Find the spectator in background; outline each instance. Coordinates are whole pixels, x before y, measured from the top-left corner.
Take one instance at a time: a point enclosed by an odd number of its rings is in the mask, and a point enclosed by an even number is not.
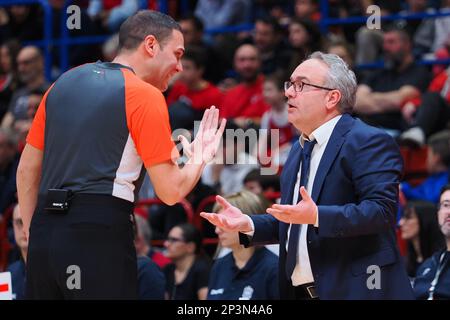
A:
[[[202,181],[215,189],[217,193],[226,195],[238,192],[243,188],[243,180],[248,173],[254,169],[259,168],[258,160],[245,151],[256,147],[252,145],[246,145],[246,142],[238,132],[244,133],[237,125],[228,120],[226,128],[226,134],[222,145],[222,149],[218,151],[216,161],[209,164],[205,167],[202,177]],[[254,138],[257,138],[255,132]]]
[[[208,281],[210,269],[210,265],[202,251],[202,237],[199,231],[192,225],[187,223],[181,224],[172,228],[164,244],[167,250],[166,254],[168,258],[172,259],[173,263],[168,265],[164,268],[167,283],[166,286],[166,297],[170,300],[205,300],[208,292]]]
[[[17,135],[18,145],[18,149],[21,153],[26,143],[26,138],[39,105],[45,93],[45,91],[41,88],[37,88],[30,91],[30,94],[28,98],[27,119],[15,120],[13,127],[14,131]]]
[[[244,188],[249,191],[257,195],[261,195],[267,193],[278,193],[280,190],[280,185],[279,176],[275,174],[276,175],[261,175],[261,169],[254,169],[248,173],[245,177],[243,182],[244,184]]]
[[[329,43],[327,47],[327,53],[334,54],[338,55],[353,71],[354,72],[358,82],[362,80],[362,74],[360,74],[358,70],[355,69],[354,60],[354,47],[344,40],[340,39],[338,39]]]
[[[90,0],[89,5],[87,9],[87,13],[92,20],[99,20],[102,26],[110,32],[117,32],[119,29],[121,24],[130,16],[137,12],[139,8],[139,0],[111,0],[107,1],[97,0]]]
[[[1,124],[1,127],[6,128],[12,128],[15,121],[28,119],[29,98],[32,91],[37,89],[45,92],[49,88],[49,84],[46,80],[44,74],[44,64],[42,55],[39,49],[33,46],[27,46],[21,49],[17,57],[18,75],[19,79],[23,85],[22,87],[15,91],[12,97],[8,111],[5,115]]]
[[[108,39],[108,40],[103,43],[102,47],[102,51],[103,61],[110,62],[114,60],[114,59],[117,55],[119,51],[119,34],[117,33],[113,35]]]
[[[323,45],[323,40],[319,29],[313,21],[304,18],[294,17],[289,24],[288,31],[289,29],[289,43],[292,48],[291,55],[288,68],[283,77],[288,78],[295,68],[313,52],[321,50]]]
[[[202,22],[197,16],[190,14],[192,15],[186,15],[181,18],[179,22],[184,37],[185,47],[195,46],[200,47],[206,52],[206,57],[204,75],[205,80],[209,81],[216,84],[223,79],[226,70],[231,69],[231,65],[219,50],[208,44],[203,40],[204,36],[204,27]]]
[[[264,101],[262,91],[264,77],[260,71],[261,65],[261,60],[258,50],[254,45],[248,44],[243,44],[237,48],[234,57],[234,62],[235,70],[238,74],[241,82],[235,87],[226,92],[220,112],[222,118],[233,119],[238,126],[244,128],[249,126],[254,122],[259,124],[262,116],[269,107]]]
[[[419,200],[428,201],[437,204],[439,201],[440,191],[449,181],[450,155],[450,131],[448,130],[437,133],[429,138],[428,143],[427,170],[430,176],[427,179],[417,186],[413,186],[406,182],[401,183],[401,189],[407,200]]]
[[[16,173],[18,164],[17,143],[15,137],[11,131],[0,128],[0,222],[1,220],[1,216],[6,209],[16,202]]]
[[[412,53],[412,45],[409,36],[405,30],[393,27],[384,33],[383,48],[385,56],[385,68],[376,72],[361,83],[358,87],[356,95],[356,102],[355,111],[364,120],[371,125],[383,128],[392,135],[396,136],[406,129],[407,125],[402,113],[402,106],[409,100],[419,97],[429,84],[430,78],[430,72],[423,66],[415,65]]]
[[[439,230],[439,227],[436,215],[436,208],[434,204],[423,202],[409,202],[404,210],[404,214],[399,223],[402,239],[406,241],[408,249],[406,259],[406,265],[408,274],[412,279],[415,275],[418,267],[438,249],[440,249],[443,245],[443,240],[442,235]]]
[[[219,89],[211,83],[205,80],[203,77],[206,65],[206,53],[202,48],[196,47],[187,47],[185,53],[181,59],[183,70],[179,75],[179,80],[175,82],[170,91],[167,99],[171,128],[173,130],[181,128],[189,130],[194,129],[194,121],[200,121],[205,110],[213,105],[220,109],[222,104],[223,95]]]
[[[198,0],[195,10],[195,14],[203,23],[205,29],[222,28],[222,27],[238,25],[250,22],[251,6],[251,0]]]
[[[165,300],[165,289],[166,283],[164,275],[156,262],[147,256],[150,252],[150,229],[147,222],[141,217],[136,215],[134,216],[135,222],[135,245],[137,254],[138,284],[138,296],[140,300]]]
[[[140,216],[135,214],[136,230],[135,245],[138,257],[138,264],[139,262],[139,257],[145,256],[151,259],[158,267],[162,269],[167,265],[171,263],[171,260],[169,259],[160,252],[151,247],[151,242],[152,238],[151,229],[147,220]]]
[[[280,76],[284,75],[289,62],[290,54],[282,40],[283,40],[283,31],[276,18],[270,17],[265,18],[258,18],[256,21],[253,36],[253,42],[259,52],[261,61],[261,70],[264,75],[276,74]]]
[[[17,41],[13,40],[9,40],[0,46],[0,123],[8,109],[9,105],[12,95],[18,86],[19,85],[18,81],[17,68],[16,58],[20,50],[20,45]]]
[[[70,68],[101,59],[101,44],[93,43],[92,44],[74,45],[70,46],[68,53],[68,67]],[[81,10],[79,19],[80,21],[80,28],[71,28],[67,31],[70,38],[77,37],[97,35],[101,33],[100,29],[91,19],[88,15],[85,10]],[[63,0],[49,0],[48,2],[52,10],[52,35],[54,38],[58,38],[62,37],[61,19],[66,17],[66,7],[67,1]],[[66,71],[60,69],[60,46],[52,46],[52,55],[53,65],[55,73],[54,77],[59,76],[58,72]],[[108,0],[103,3],[112,2],[116,2],[121,0]]]
[[[14,5],[0,8],[0,43],[5,40],[14,38],[20,42],[32,40],[40,40],[43,36],[43,28],[44,24],[42,20],[42,15],[40,11],[40,4],[34,4],[32,5]]]
[[[267,131],[261,131],[258,146],[258,158],[261,164],[267,166],[271,164],[278,166],[283,166],[287,158],[293,142],[299,135],[297,131],[288,120],[288,106],[286,100],[284,88],[284,82],[280,77],[273,76],[265,78],[263,90],[264,101],[270,106],[270,110],[264,113],[261,122],[261,129]],[[279,141],[272,141],[272,136],[276,131],[278,134]],[[270,163],[266,162],[270,157]]]
[[[374,63],[381,58],[383,43],[383,32],[379,29],[370,29],[364,24],[356,33],[355,46],[356,48],[355,61],[357,65]],[[383,0],[376,0],[372,1],[362,1],[362,13],[367,16],[373,12],[367,12],[368,5],[377,5],[380,9],[381,16],[392,14],[399,10],[400,3],[399,1]]]
[[[403,114],[410,124],[410,128],[402,133],[399,141],[407,144],[411,143],[417,146],[423,146],[427,137],[436,132],[447,128],[448,121],[450,120],[450,66],[444,71],[437,75],[432,81],[427,91],[422,95],[420,99],[416,99],[406,102],[402,109]]]
[[[450,185],[447,185],[442,189],[438,213],[438,218],[440,229],[446,241],[446,247],[442,250],[438,250],[430,258],[423,262],[423,263],[417,271],[416,277],[414,283],[414,292],[417,299],[439,300],[443,299],[450,300]]]
[[[268,300],[279,299],[278,288],[278,257],[273,253],[264,247],[257,248],[253,247],[246,248],[239,243],[239,232],[227,232],[216,226],[216,233],[218,234],[220,246],[233,250],[223,257],[216,260],[211,271],[208,286],[208,300]],[[240,209],[243,213],[248,215],[258,213],[265,212],[268,206],[261,198],[249,191],[243,190],[240,192],[224,198],[232,205]],[[223,199],[218,197],[218,201],[214,207],[212,212],[220,212],[227,206],[227,202],[219,200]]]
[[[294,7],[295,17],[297,17],[303,19],[307,19],[312,21],[316,23],[318,23],[320,19],[320,14],[317,1],[313,0],[296,0],[295,3]]]
[[[15,242],[21,254],[20,259],[8,266],[7,271],[11,272],[12,291],[14,300],[25,300],[25,287],[26,271],[26,267],[28,244],[28,240],[23,230],[23,225],[22,218],[20,213],[19,206],[16,204],[13,211],[12,219],[14,234]]]

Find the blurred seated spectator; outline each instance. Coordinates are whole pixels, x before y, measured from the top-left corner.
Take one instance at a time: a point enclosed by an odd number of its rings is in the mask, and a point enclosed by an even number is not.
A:
[[[42,55],[39,49],[33,46],[27,46],[21,49],[17,57],[18,75],[19,79],[23,85],[14,92],[8,110],[3,119],[1,125],[2,128],[13,128],[16,120],[30,120],[28,114],[30,93],[34,90],[46,91],[50,85],[46,80],[44,74],[44,63]]]
[[[188,217],[186,211],[182,205],[178,203],[172,206],[164,205],[166,204],[154,205],[149,208],[149,222],[151,227],[153,240],[165,239],[172,228],[177,225],[188,222]],[[194,210],[198,207],[202,200],[211,195],[215,195],[216,193],[212,187],[205,184],[200,179],[199,181],[190,193],[185,198],[191,205]],[[211,224],[205,221],[204,226],[206,227],[203,231],[205,236],[210,237],[215,235],[214,230]],[[153,198],[156,196],[152,196],[149,198]]]
[[[296,17],[304,19],[308,19],[316,23],[320,22],[321,15],[318,6],[318,2],[314,0],[295,0],[294,8],[295,16]]]
[[[355,45],[356,49],[355,60],[356,65],[373,63],[377,61],[381,58],[383,42],[383,34],[382,30],[375,28],[369,29],[365,24],[358,29],[355,35]],[[393,14],[400,10],[401,3],[399,1],[383,0],[373,0],[371,1],[362,1],[362,10],[363,15],[368,16],[373,14],[373,11],[366,11],[370,5],[376,5],[380,10],[380,15],[383,16]]]
[[[231,68],[231,62],[226,61],[218,48],[215,46],[210,45],[203,40],[204,36],[204,27],[202,22],[199,18],[192,14],[188,14],[180,18],[179,22],[184,38],[185,47],[195,46],[200,47],[206,52],[206,57],[204,75],[205,80],[209,81],[216,84],[224,78],[225,71]]]
[[[203,23],[205,29],[211,29],[244,24],[250,22],[251,6],[251,0],[198,0],[195,10],[195,14]]]
[[[217,153],[215,161],[206,165],[202,175],[202,182],[214,188],[218,194],[222,194],[226,195],[238,192],[243,188],[243,182],[244,178],[251,170],[259,168],[258,160],[250,154],[245,150],[251,150],[255,145],[246,146],[246,140],[249,139],[249,144],[253,143],[257,144],[257,135],[255,130],[251,130],[247,133],[240,129],[232,121],[228,121],[222,144]]]
[[[145,256],[149,257],[159,268],[163,268],[172,261],[162,253],[156,250],[151,246],[151,242],[152,236],[150,227],[146,219],[140,216],[135,214],[136,231],[135,244],[136,249],[138,257]]]
[[[450,300],[450,185],[447,185],[442,189],[438,213],[438,218],[440,229],[446,241],[446,247],[437,251],[421,265],[417,271],[414,283],[414,292],[417,299],[426,300]]]
[[[280,76],[284,75],[288,66],[290,58],[290,53],[286,45],[283,41],[283,30],[276,18],[272,17],[256,18],[253,36],[253,42],[259,52],[261,61],[261,72],[265,75],[270,75],[275,74]]]
[[[408,34],[405,30],[396,27],[392,27],[384,33],[383,44],[383,49],[385,57],[385,68],[376,72],[370,76],[364,79],[357,89],[355,111],[366,122],[371,125],[383,128],[393,136],[397,136],[407,128],[407,123],[402,113],[402,107],[406,101],[419,97],[421,93],[428,87],[430,80],[430,72],[423,66],[419,66],[414,63],[411,41]]]
[[[19,160],[19,156],[16,151],[17,149],[17,145],[15,135],[11,131],[0,128],[0,220],[3,213],[6,209],[16,202],[16,173]]]
[[[108,0],[104,1],[100,0],[90,0],[89,5],[87,9],[87,13],[92,20],[99,20],[103,27],[111,32],[117,32],[119,29],[121,24],[130,16],[137,12],[139,8],[139,0]]]
[[[450,33],[449,35],[448,33],[447,38],[444,42],[443,46],[440,48],[438,48],[434,54],[435,59],[443,60],[450,59]],[[435,76],[437,76],[446,69],[446,65],[442,64],[434,64],[432,68],[434,77]]]
[[[135,245],[137,256],[138,282],[138,294],[139,300],[165,300],[165,288],[166,284],[165,277],[158,264],[165,260],[158,259],[160,253],[150,258],[150,255],[152,250],[150,246],[150,237],[151,239],[150,229],[146,220],[138,215],[134,215],[135,229]],[[168,259],[164,257],[169,264]]]
[[[264,101],[270,106],[270,110],[265,113],[262,117],[260,129],[265,131],[260,131],[260,137],[258,145],[258,159],[262,166],[283,166],[287,158],[293,142],[299,137],[299,134],[292,124],[288,120],[288,107],[284,91],[284,80],[275,76],[265,78],[263,90]],[[278,135],[278,141],[272,141],[276,132]]]
[[[0,46],[0,123],[8,109],[12,95],[18,86],[19,85],[18,81],[17,68],[16,58],[20,50],[20,45],[17,41],[13,40],[9,40]]]
[[[277,174],[271,175],[262,175],[260,169],[254,169],[248,173],[245,177],[243,181],[245,189],[257,195],[262,195],[266,193],[275,193],[280,192],[279,177]]]
[[[31,90],[28,98],[27,119],[15,120],[13,127],[14,132],[17,134],[18,148],[19,151],[23,150],[26,143],[26,138],[31,127],[32,122],[42,99],[46,91],[41,88],[37,88],[32,90]]]
[[[218,234],[220,246],[233,250],[223,257],[216,260],[211,270],[208,286],[208,300],[270,300],[279,299],[278,288],[278,257],[273,253],[264,247],[250,247],[246,248],[239,243],[239,232],[228,232],[216,227],[216,233]],[[220,198],[214,207],[213,212],[220,212],[229,204],[238,208],[245,214],[264,214],[268,206],[261,198],[249,191],[243,190],[241,192],[225,197],[225,201]]]
[[[97,60],[101,59],[101,47],[99,43],[93,43],[89,44],[83,44],[71,45],[68,50],[68,67],[71,68],[87,63],[91,63]],[[101,34],[101,28],[96,25],[87,14],[85,10],[80,10],[79,20],[80,26],[68,29],[68,37],[72,38],[76,37],[89,36]],[[62,18],[65,19],[67,15],[66,10],[67,1],[63,0],[49,0],[48,3],[50,4],[52,11],[51,15],[52,19],[52,35],[55,39],[62,37],[62,31],[61,24]],[[56,78],[64,71],[60,69],[60,46],[52,46],[51,48],[52,52],[53,72],[52,76]],[[103,2],[113,2],[116,0],[108,0]]]
[[[330,42],[327,46],[327,53],[339,55],[338,56],[346,62],[348,66],[355,74],[357,82],[361,82],[363,78],[363,74],[357,69],[355,69],[354,58],[354,47],[349,43],[341,39],[337,39]]]
[[[406,259],[406,266],[408,274],[412,279],[415,275],[418,267],[437,250],[441,248],[444,244],[443,238],[441,232],[440,233],[436,213],[436,206],[430,203],[417,201],[415,202],[408,202],[403,212],[403,216],[400,220],[399,223],[402,239],[406,241],[408,249]]]
[[[39,40],[43,38],[43,27],[44,25],[39,4],[24,5],[19,4],[15,5],[0,7],[0,43],[13,38],[20,42],[32,40]]]
[[[172,259],[173,263],[168,265],[163,269],[166,277],[166,298],[169,300],[205,300],[208,292],[208,281],[210,269],[210,263],[208,259],[202,251],[202,235],[193,225],[185,223],[176,226],[171,229],[167,238],[164,243],[165,248],[167,249],[166,254],[168,258]]]
[[[108,38],[108,40],[103,43],[102,48],[102,53],[103,61],[109,62],[113,61],[117,54],[118,54],[119,46],[119,34],[117,33]]]
[[[206,53],[202,48],[196,47],[187,47],[185,53],[181,59],[183,70],[179,75],[179,79],[173,85],[168,95],[167,99],[171,128],[173,130],[180,128],[190,130],[194,128],[194,121],[200,121],[205,110],[213,105],[220,109],[222,105],[223,95],[219,89],[211,83],[207,81],[203,78],[206,60]]]
[[[289,60],[289,64],[287,70],[285,70],[284,77],[288,78],[301,62],[302,62],[313,52],[322,50],[324,40],[317,25],[313,21],[296,17],[294,17],[290,22],[288,28],[289,33],[288,40],[291,47],[292,48]]]
[[[439,201],[440,191],[449,181],[450,155],[450,131],[446,130],[435,134],[430,137],[428,143],[427,170],[430,176],[427,179],[417,186],[413,186],[407,182],[401,182],[401,189],[407,200],[419,200],[428,201],[437,204]]]
[[[138,296],[139,300],[165,300],[165,292],[166,282],[165,277],[163,273],[156,263],[147,256],[137,256],[138,280]]]
[[[23,225],[22,218],[20,213],[19,206],[16,204],[14,207],[12,218],[12,222],[13,226],[15,243],[17,247],[20,251],[20,259],[8,266],[7,271],[11,272],[11,281],[13,297],[13,300],[25,300],[25,291],[26,269],[27,254],[28,246],[28,240],[23,229]]]
[[[408,20],[407,27],[409,28],[416,25],[417,21],[421,23],[414,32],[414,50],[417,57],[422,57],[426,58],[433,55],[435,53],[440,49],[444,47],[447,40],[450,35],[450,16],[443,16],[431,19],[413,20]],[[450,12],[450,0],[442,0],[439,12],[442,13],[446,13]],[[417,3],[421,3],[421,6],[427,6],[424,0],[409,0],[409,2]],[[436,10],[429,8],[427,9],[423,8],[422,11],[426,11],[428,13],[436,13]]]
[[[225,94],[220,112],[221,117],[234,120],[237,125],[244,128],[249,126],[252,122],[259,123],[264,112],[268,110],[268,106],[264,101],[262,91],[264,77],[260,71],[261,65],[261,60],[258,50],[254,45],[248,44],[243,44],[237,48],[234,57],[234,67],[240,79],[240,83],[232,89],[228,90]]]
[[[423,146],[427,137],[436,132],[447,128],[450,117],[450,66],[434,78],[429,87],[427,92],[422,95],[420,99],[409,100],[402,108],[402,112],[405,118],[409,119],[410,128],[400,135],[400,142],[408,143],[412,143],[418,146]]]

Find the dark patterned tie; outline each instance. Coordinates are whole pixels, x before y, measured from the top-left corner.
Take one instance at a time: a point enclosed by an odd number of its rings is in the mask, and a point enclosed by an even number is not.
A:
[[[298,246],[300,229],[301,225],[297,224],[292,224],[290,231],[288,247],[286,262],[286,274],[289,280],[290,279],[296,264],[297,259],[297,250]],[[309,141],[305,140],[304,145],[301,156],[301,168],[300,185],[299,187],[303,186],[306,188],[308,181],[309,172],[310,166],[311,154],[315,144],[317,140]],[[302,199],[300,193],[299,195],[298,201]]]

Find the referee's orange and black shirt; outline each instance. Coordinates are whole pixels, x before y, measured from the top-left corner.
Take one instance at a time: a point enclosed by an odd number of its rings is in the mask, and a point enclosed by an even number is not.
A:
[[[145,172],[145,168],[161,162],[170,161],[178,155],[172,140],[167,107],[164,97],[158,89],[138,78],[130,68],[116,63],[98,62],[79,66],[63,74],[46,93],[38,109],[26,142],[44,152],[42,172],[39,194],[45,195],[48,189],[68,189],[78,193],[105,194],[134,202]]]

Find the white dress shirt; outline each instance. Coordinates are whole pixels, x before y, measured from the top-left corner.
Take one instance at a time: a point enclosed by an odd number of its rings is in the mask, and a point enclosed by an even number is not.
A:
[[[311,196],[312,190],[317,170],[331,135],[337,123],[341,117],[341,114],[328,121],[312,132],[312,133],[308,139],[317,141],[312,151],[310,163],[310,171],[306,189]],[[298,248],[297,261],[295,268],[291,277],[292,284],[295,286],[301,285],[307,283],[314,282],[314,278],[312,273],[308,251],[307,242],[307,231],[308,225],[304,224],[300,228],[300,232]],[[292,202],[294,205],[298,203],[299,199],[301,165],[300,165],[294,190]],[[303,147],[306,136],[302,135],[299,139],[302,147]],[[288,236],[286,244],[286,251],[289,243],[290,228],[289,226]],[[318,227],[318,216],[317,218],[315,226]]]
[[[308,181],[306,189],[311,196],[315,178],[320,162],[332,133],[337,123],[342,116],[343,115],[338,115],[321,126],[312,132],[312,133],[308,139],[317,141],[312,151],[310,163],[310,169]],[[314,278],[312,273],[308,251],[307,242],[307,231],[308,225],[302,223],[300,230],[297,258],[297,262],[292,275],[291,279],[293,286],[297,286],[308,283],[314,282]],[[292,204],[297,204],[299,200],[300,181],[301,169],[301,164],[300,164],[293,195]],[[252,237],[254,234],[254,225],[249,216],[248,218],[252,226],[253,231],[244,233]],[[300,144],[303,147],[306,136],[302,135],[299,139]],[[287,240],[286,243],[286,251],[288,250],[290,227],[289,227]],[[317,215],[315,226],[318,227],[319,220]]]

